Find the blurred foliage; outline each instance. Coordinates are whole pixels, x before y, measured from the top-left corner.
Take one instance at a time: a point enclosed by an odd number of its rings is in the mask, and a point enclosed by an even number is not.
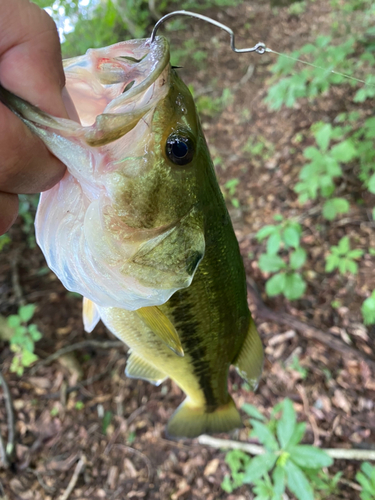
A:
[[[331,477],[321,469],[331,466],[334,461],[322,450],[313,446],[301,444],[306,428],[305,422],[298,423],[292,401],[286,398],[272,409],[269,421],[251,404],[244,404],[242,408],[250,417],[250,423],[252,427],[250,437],[258,440],[265,447],[265,452],[252,458],[242,450],[231,450],[226,455],[226,461],[230,470],[230,475],[226,475],[221,485],[224,490],[229,493],[244,484],[252,484],[252,492],[256,495],[253,500],[282,500],[285,496],[285,491],[289,490],[299,500],[316,500],[330,497],[337,492],[337,485],[342,473]]]
[[[257,236],[258,241],[267,240],[266,249],[266,253],[261,254],[259,260],[259,268],[266,273],[276,273],[266,283],[266,292],[270,297],[282,294],[289,300],[294,300],[299,298],[304,294],[306,287],[306,283],[299,270],[304,266],[307,256],[306,251],[300,246],[300,238],[302,231],[301,225],[297,222],[290,220],[284,220],[281,215],[275,215],[274,218],[279,223],[275,225],[266,225],[258,231]]]
[[[238,4],[241,0],[186,0],[182,1],[174,0],[161,0],[156,3],[152,0],[32,0],[41,7],[46,8],[47,12],[53,17],[63,38],[62,49],[63,57],[71,57],[85,53],[88,48],[96,48],[101,47],[132,38],[143,38],[150,34],[152,28],[160,17],[168,12],[181,9],[197,11],[213,7],[232,6]],[[181,29],[187,26],[181,19],[176,19],[168,23],[167,29]],[[203,51],[197,53],[194,57],[201,60],[205,58]]]

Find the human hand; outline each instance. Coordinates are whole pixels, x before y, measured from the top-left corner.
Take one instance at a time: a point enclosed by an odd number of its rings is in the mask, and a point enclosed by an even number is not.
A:
[[[59,38],[55,24],[47,13],[28,0],[0,0],[0,84],[8,90],[52,115],[68,118],[69,97],[64,88],[65,78],[62,63]],[[65,172],[65,166],[49,152],[40,139],[32,133],[28,127],[0,101],[0,235],[7,231],[14,221],[18,212],[18,194],[36,193],[49,189],[61,179]]]

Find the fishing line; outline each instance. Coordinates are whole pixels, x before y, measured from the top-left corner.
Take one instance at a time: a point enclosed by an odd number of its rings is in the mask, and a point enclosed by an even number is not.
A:
[[[292,57],[284,53],[281,53],[267,47],[266,46],[265,51],[266,52],[272,53],[289,59],[312,67],[323,71],[327,71],[327,68],[322,67],[297,58]],[[334,70],[330,70],[329,72],[343,77],[347,79],[350,79],[364,84],[368,86],[375,87],[375,85],[373,84],[368,83],[365,81],[351,76]]]
[[[327,72],[327,68],[322,67],[314,64],[288,55],[284,53],[281,53],[269,48],[262,42],[257,43],[255,46],[249,48],[239,49],[235,47],[235,36],[233,31],[227,26],[209,17],[196,13],[183,10],[175,11],[165,15],[156,23],[152,31],[150,39],[150,43],[154,43],[157,31],[161,25],[167,20],[172,17],[181,15],[199,19],[214,25],[227,32],[230,36],[230,45],[232,50],[237,53],[255,52],[259,54],[272,53],[317,69]],[[375,85],[343,73],[333,70],[329,70],[329,72],[350,80],[351,80],[361,83],[366,86],[375,87]]]

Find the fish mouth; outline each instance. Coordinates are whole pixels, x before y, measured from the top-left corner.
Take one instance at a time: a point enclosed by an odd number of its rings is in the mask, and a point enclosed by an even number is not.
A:
[[[129,113],[138,115],[141,107],[145,112],[154,105],[160,94],[153,88],[161,75],[166,69],[169,73],[169,45],[165,37],[159,36],[151,43],[150,39],[132,40],[118,43],[108,47],[97,49],[89,49],[85,55],[69,59],[63,61],[66,78],[66,87],[77,111],[82,126],[87,127],[94,125],[99,115],[125,114]],[[159,88],[165,84],[167,78],[163,78]]]

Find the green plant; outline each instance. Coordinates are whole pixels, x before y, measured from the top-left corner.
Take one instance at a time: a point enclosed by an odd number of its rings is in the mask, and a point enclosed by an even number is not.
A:
[[[375,290],[373,290],[370,296],[364,301],[362,305],[361,310],[363,316],[364,322],[366,325],[371,324],[375,324]]]
[[[215,98],[208,95],[202,95],[196,98],[196,103],[197,109],[199,114],[205,115],[212,118],[222,112],[228,105],[232,103],[233,99],[233,95],[232,91],[228,88],[224,88],[222,92],[221,96]]]
[[[0,252],[9,242],[10,244],[11,239],[10,238],[7,234],[2,234],[4,235],[0,235]]]
[[[302,379],[306,379],[306,378],[308,374],[308,370],[304,367],[301,364],[299,359],[297,355],[294,355],[288,367],[289,368],[299,373]]]
[[[336,138],[338,133],[342,133],[342,129],[338,127],[334,128],[329,124],[320,123],[314,124],[314,136],[318,147],[311,146],[306,148],[303,153],[304,157],[309,161],[301,170],[299,174],[300,182],[297,183],[294,189],[299,195],[299,200],[302,204],[311,199],[315,200],[320,193],[324,198],[330,198],[335,189],[335,179],[343,174],[341,164],[351,162],[357,155],[357,151],[352,141],[348,139],[339,143],[328,149],[330,144],[331,138]],[[349,211],[349,203],[343,198],[331,198],[323,205],[323,216],[329,220],[333,220],[338,213],[345,213]]]
[[[265,453],[252,458],[239,450],[234,450],[227,453],[226,461],[230,468],[231,475],[225,477],[221,487],[229,493],[242,484],[253,484],[253,491],[256,495],[254,500],[281,500],[286,489],[295,495],[298,500],[316,500],[335,490],[340,474],[331,479],[327,474],[322,473],[322,468],[332,465],[333,461],[324,451],[313,446],[301,444],[306,428],[305,423],[297,423],[296,416],[292,403],[289,399],[285,399],[273,408],[269,422],[254,406],[247,404],[242,407],[249,414],[252,427],[250,437],[258,439],[265,448]]]
[[[361,466],[361,472],[357,472],[356,479],[362,488],[360,495],[361,500],[373,500],[375,497],[375,467],[368,462],[364,462]]]
[[[241,206],[237,197],[237,187],[240,181],[236,178],[234,178],[229,180],[224,184],[224,196],[225,198],[229,198],[233,206],[233,207],[238,208]]]
[[[247,141],[242,150],[244,154],[250,157],[252,162],[257,166],[262,166],[263,162],[269,160],[273,156],[275,147],[261,135],[260,136],[250,137]]]
[[[35,324],[29,324],[29,322],[33,317],[36,307],[34,304],[28,304],[30,305],[21,306],[16,315],[12,315],[7,318],[7,324],[13,331],[10,340],[10,348],[15,353],[11,365],[10,370],[20,376],[24,373],[24,368],[29,366],[38,359],[34,352],[35,343],[42,338],[42,335]]]
[[[358,266],[355,260],[360,259],[365,251],[358,249],[350,250],[350,241],[348,236],[344,236],[346,237],[341,238],[337,246],[331,246],[331,252],[327,255],[326,260],[326,264],[325,268],[326,272],[330,272],[334,270],[334,269],[338,269],[340,273],[344,275],[348,272],[356,274],[358,270]]]
[[[300,238],[302,231],[300,224],[296,222],[288,220],[284,221],[282,216],[277,215],[273,218],[281,223],[274,225],[267,225],[260,229],[257,234],[258,242],[267,238],[266,253],[261,254],[259,260],[259,266],[262,271],[266,272],[275,273],[266,283],[266,291],[269,296],[275,296],[282,293],[287,299],[292,300],[299,298],[304,294],[306,287],[306,283],[299,271],[305,263],[306,259],[306,252],[300,245]],[[281,250],[287,253],[288,261],[278,254]]]

